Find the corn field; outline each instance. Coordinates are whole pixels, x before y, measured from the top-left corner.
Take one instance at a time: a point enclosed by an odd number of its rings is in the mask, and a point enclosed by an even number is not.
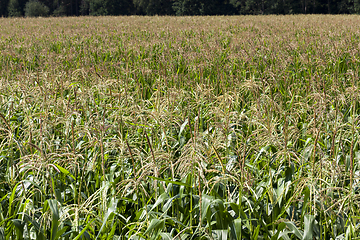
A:
[[[73,240],[82,239],[182,240],[219,239],[267,239],[275,240],[305,239],[360,239],[360,144],[359,139],[360,93],[359,89],[360,51],[360,16],[342,16],[299,15],[295,16],[137,17],[0,18],[0,240],[29,239]]]

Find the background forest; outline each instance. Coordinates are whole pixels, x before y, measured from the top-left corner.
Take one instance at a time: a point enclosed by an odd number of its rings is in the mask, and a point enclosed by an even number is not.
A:
[[[263,0],[259,1],[253,0],[0,0],[0,16],[7,17],[34,16],[52,16],[107,15],[222,15],[255,14],[349,14],[360,13],[360,0],[343,0],[339,1],[331,0],[303,0],[299,1],[293,0]]]

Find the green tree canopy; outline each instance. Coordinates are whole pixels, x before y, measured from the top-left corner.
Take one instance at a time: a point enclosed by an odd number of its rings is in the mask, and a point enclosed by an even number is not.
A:
[[[41,15],[63,16],[84,15],[183,15],[209,15],[260,14],[356,14],[360,14],[360,0],[310,0],[244,0],[36,0],[0,0],[0,16],[20,16],[25,14],[25,10],[36,13],[41,11]],[[24,4],[28,4],[26,8]]]
[[[49,8],[43,3],[37,0],[31,0],[25,4],[25,16],[28,17],[44,16],[48,16],[49,12]]]
[[[10,0],[8,4],[7,11],[8,9],[8,16],[13,17],[20,17],[22,15],[19,4],[18,0]]]

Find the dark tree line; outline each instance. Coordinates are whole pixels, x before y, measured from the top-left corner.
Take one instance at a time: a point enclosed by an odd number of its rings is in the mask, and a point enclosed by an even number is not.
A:
[[[262,0],[0,0],[0,16],[37,16],[41,15],[64,16],[95,15],[224,15],[247,14],[349,14],[360,14],[360,0]]]

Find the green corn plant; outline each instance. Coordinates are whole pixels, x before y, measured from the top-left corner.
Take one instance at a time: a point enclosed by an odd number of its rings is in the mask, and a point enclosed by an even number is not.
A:
[[[115,17],[77,18],[1,19],[0,44],[0,239],[219,239],[357,239],[359,224],[358,213],[359,185],[359,121],[358,87],[359,55],[357,50],[360,40],[357,36],[359,20],[356,16],[295,16],[139,17]]]

